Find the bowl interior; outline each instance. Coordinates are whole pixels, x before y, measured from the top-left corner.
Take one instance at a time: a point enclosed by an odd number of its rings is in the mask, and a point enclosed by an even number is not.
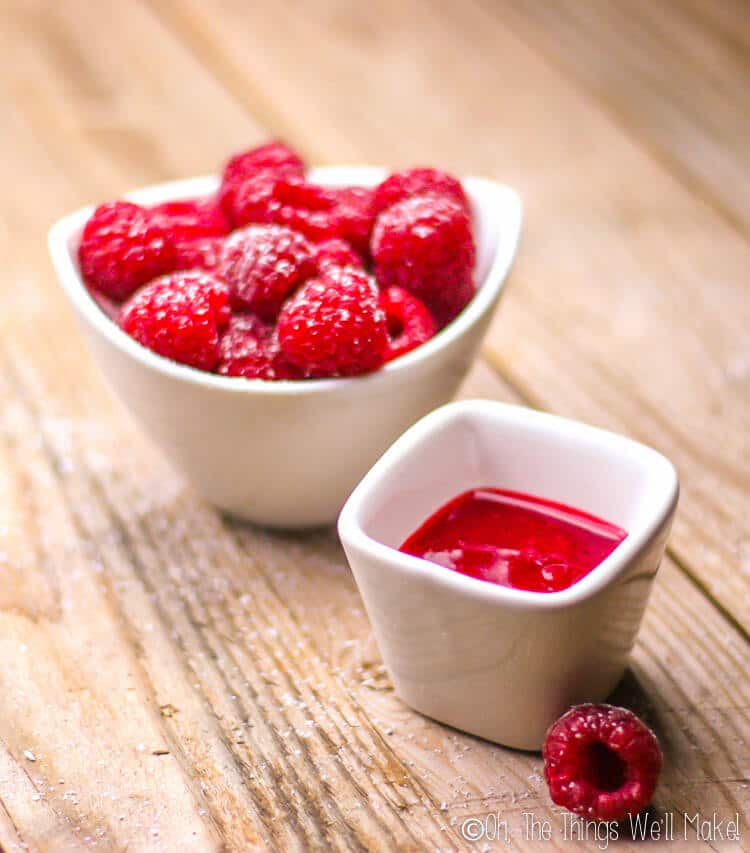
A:
[[[672,464],[654,450],[625,438],[578,423],[520,407],[486,401],[451,404],[424,419],[401,438],[367,476],[355,494],[357,520],[363,533],[379,543],[396,548],[435,510],[462,491],[481,486],[491,486],[518,491],[564,503],[600,517],[625,529],[631,546],[644,541],[670,512],[676,499],[677,482]]]

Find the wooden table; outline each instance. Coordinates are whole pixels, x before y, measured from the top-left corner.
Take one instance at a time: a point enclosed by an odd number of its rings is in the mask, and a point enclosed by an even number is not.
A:
[[[211,172],[228,153],[276,135],[288,139],[314,162],[434,163],[507,181],[519,188],[526,202],[527,228],[513,280],[463,394],[520,401],[630,434],[659,448],[676,462],[684,484],[680,511],[628,674],[614,698],[645,715],[660,735],[667,759],[655,811],[723,818],[750,819],[750,503],[750,212],[747,8],[741,0],[632,0],[626,3],[403,0],[255,3],[238,0],[134,0],[130,3],[6,2],[0,52],[2,294],[0,476],[0,841],[4,850],[480,850],[460,836],[464,819],[501,813],[520,848],[572,849],[559,835],[563,817],[550,807],[538,756],[509,751],[445,728],[408,711],[393,694],[334,531],[285,537],[225,521],[198,498],[131,424],[83,348],[46,257],[45,231],[66,210],[151,182]],[[524,833],[524,811],[554,823],[554,841],[537,845]]]

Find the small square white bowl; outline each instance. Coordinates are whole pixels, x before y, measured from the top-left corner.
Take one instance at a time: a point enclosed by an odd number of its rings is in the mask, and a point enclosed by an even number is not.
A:
[[[339,518],[339,532],[385,663],[399,696],[413,708],[439,721],[490,740],[521,749],[540,749],[547,727],[573,703],[604,700],[623,675],[664,549],[678,498],[678,477],[672,464],[655,450],[616,434],[523,407],[488,401],[468,401],[446,405],[422,419],[404,434],[370,470],[348,500]],[[628,535],[609,557],[578,583],[558,593],[538,593],[503,587],[469,577],[396,550],[441,505],[467,489],[490,485],[534,495],[573,506],[624,528]]]
[[[473,209],[477,256],[476,269],[477,293],[463,312],[428,342],[370,374],[351,378],[270,382],[210,374],[166,359],[138,344],[109,319],[91,297],[81,277],[76,256],[81,233],[94,208],[85,208],[63,218],[51,228],[49,250],[63,289],[75,311],[84,337],[115,392],[165,454],[209,502],[238,517],[267,526],[286,528],[310,527],[333,522],[351,491],[371,465],[404,430],[428,412],[451,399],[469,369],[501,295],[519,240],[522,218],[521,198],[510,187],[476,177],[463,181]],[[173,200],[206,196],[216,191],[218,179],[207,177],[149,187],[127,195],[130,200],[147,205]],[[382,169],[366,167],[330,167],[311,170],[311,178],[327,186],[376,185],[387,173]]]

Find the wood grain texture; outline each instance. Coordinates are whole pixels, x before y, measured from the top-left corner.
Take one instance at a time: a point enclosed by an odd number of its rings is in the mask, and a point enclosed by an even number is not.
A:
[[[420,157],[464,173],[474,171],[508,181],[520,189],[526,205],[526,229],[511,289],[489,335],[484,353],[526,399],[540,406],[630,434],[661,449],[674,460],[682,476],[683,497],[671,542],[675,558],[746,631],[750,628],[749,526],[745,512],[750,486],[750,397],[750,352],[744,331],[750,322],[746,277],[750,254],[747,240],[709,205],[655,161],[602,110],[481,4],[445,4],[438,16],[426,0],[362,5],[337,0],[285,7],[284,26],[267,10],[235,0],[223,0],[219,15],[194,0],[171,0],[157,5],[160,13],[247,108],[254,109],[267,80],[274,80],[275,106],[303,129],[291,139],[329,161],[353,159],[408,164]],[[295,48],[301,44],[326,44],[315,55],[314,74]]]
[[[599,3],[595,0],[517,3],[507,1],[486,3],[487,8],[584,85],[630,135],[746,234],[750,229],[750,157],[746,143],[750,133],[750,115],[743,107],[750,71],[750,28],[747,5],[734,0],[706,3],[699,0],[667,0],[659,3],[637,0],[614,4]]]
[[[230,151],[285,128],[318,160],[408,159],[411,148],[466,171],[474,144],[428,142],[434,104],[424,104],[425,129],[381,101],[365,110],[343,77],[340,103],[321,91],[344,65],[360,83],[369,79],[356,57],[371,43],[392,62],[393,85],[403,76],[425,92],[443,82],[437,71],[410,65],[416,30],[404,29],[397,48],[343,5],[319,19],[332,47],[321,59],[325,72],[308,83],[309,109],[298,92],[290,112],[265,111],[270,85],[290,99],[302,75],[258,18],[246,65],[232,50],[248,37],[250,4],[226,8],[225,19],[239,39],[222,45],[197,8],[179,7],[179,18],[160,17],[144,6],[37,2],[15,4],[0,38],[4,59],[0,98],[4,118],[0,181],[25,191],[5,195],[0,206],[0,241],[8,284],[0,293],[0,654],[0,846],[4,850],[429,850],[471,849],[457,831],[463,818],[498,811],[519,831],[525,809],[561,822],[547,800],[538,757],[506,750],[450,730],[408,711],[393,694],[344,557],[332,531],[286,537],[225,521],[204,504],[148,445],[104,386],[77,336],[43,249],[44,231],[56,216],[92,198],[105,198],[141,183],[210,171]],[[656,726],[668,756],[656,809],[748,815],[750,651],[743,637],[670,560],[664,562],[628,676],[614,697],[641,712]],[[509,376],[547,376],[538,365],[559,358],[555,382],[572,358],[550,330],[525,342],[547,316],[533,312],[539,270],[525,262],[492,334]],[[553,407],[570,391],[570,409],[607,421],[608,397],[594,410],[585,365],[579,363],[580,387],[571,380],[543,402]],[[463,389],[464,394],[516,400],[516,393],[485,363],[478,364]],[[529,219],[531,247],[552,239],[540,199],[541,175]],[[642,419],[633,401],[618,411],[626,429],[638,432]],[[577,310],[571,302],[558,299],[557,325]],[[560,241],[547,249],[546,259],[569,262]],[[394,118],[405,122],[409,142],[390,130]],[[429,17],[415,6],[412,28],[427,26]],[[539,849],[516,831],[514,848]],[[585,201],[568,197],[568,211],[582,213]],[[549,166],[549,184],[561,194],[563,183]],[[669,433],[663,444],[670,453],[679,440]],[[380,13],[393,19],[395,7],[383,2]],[[471,96],[462,77],[454,93]],[[544,849],[571,849],[559,839]]]

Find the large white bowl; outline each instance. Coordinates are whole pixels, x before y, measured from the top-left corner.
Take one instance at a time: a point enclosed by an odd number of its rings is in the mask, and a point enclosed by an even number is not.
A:
[[[207,500],[231,514],[264,525],[289,528],[313,526],[333,522],[351,490],[382,452],[408,427],[432,409],[451,399],[471,364],[489,322],[516,252],[522,217],[520,198],[511,188],[486,180],[468,177],[464,184],[472,203],[478,252],[477,269],[478,293],[462,314],[428,343],[374,373],[350,379],[269,382],[208,374],[170,361],[139,345],[109,320],[92,299],[81,278],[76,255],[82,229],[93,208],[82,209],[59,220],[49,232],[49,251],[61,284],[76,313],[86,341],[114,390],[165,454]],[[208,195],[216,189],[217,179],[208,177],[158,185],[129,194],[129,199],[144,204]],[[312,170],[311,178],[326,185],[375,185],[384,177],[384,170],[364,167],[336,167]]]
[[[678,498],[678,479],[671,462],[654,450],[623,437],[576,422],[521,407],[488,401],[467,401],[448,405],[427,416],[405,433],[375,465],[351,495],[339,518],[339,533],[387,667],[399,697],[429,717],[491,740],[523,749],[540,749],[547,727],[572,704],[605,699],[624,672],[664,549]],[[554,593],[540,593],[508,588],[471,578],[396,549],[442,504],[464,491],[481,486],[495,486],[542,497],[582,509],[626,529],[628,536],[597,568],[570,588]]]

